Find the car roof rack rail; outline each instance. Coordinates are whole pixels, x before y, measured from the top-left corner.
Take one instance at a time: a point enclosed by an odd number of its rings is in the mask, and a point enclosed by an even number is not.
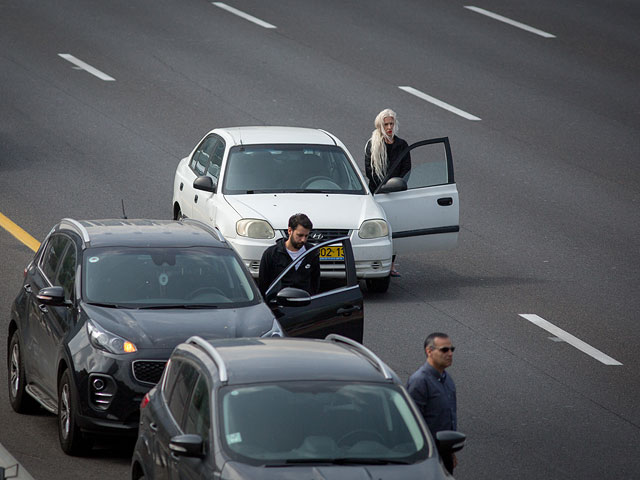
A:
[[[343,343],[352,347],[372,362],[383,375],[386,380],[393,380],[393,377],[389,369],[379,357],[370,350],[360,343],[354,340],[344,336],[336,334],[330,334],[324,339],[337,343]]]
[[[197,336],[191,336],[185,343],[197,345],[201,347],[212,359],[218,368],[220,382],[225,383],[228,381],[228,375],[226,366],[222,357],[218,351],[208,342],[201,337]]]
[[[73,228],[74,228],[81,234],[82,238],[85,243],[90,243],[90,238],[89,234],[87,230],[81,223],[74,219],[70,218],[63,218],[60,223],[65,223],[69,224]]]
[[[188,218],[183,218],[182,221],[184,223],[188,223],[197,225],[211,233],[222,243],[226,243],[226,240],[219,229],[211,226],[206,223],[196,219]]]

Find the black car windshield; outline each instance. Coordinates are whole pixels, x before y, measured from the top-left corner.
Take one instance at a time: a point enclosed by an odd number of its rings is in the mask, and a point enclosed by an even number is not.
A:
[[[234,253],[229,249],[212,247],[158,248],[103,247],[89,249],[85,252],[82,279],[84,301],[89,303],[134,308],[189,308],[206,307],[231,308],[259,302],[260,298],[254,283]]]
[[[337,146],[313,145],[262,145],[237,147],[231,149],[225,168],[223,187],[223,194],[282,193],[325,193],[348,194],[365,194],[365,189],[351,162],[343,150]]]
[[[301,463],[360,464],[373,463],[413,463],[429,456],[429,443],[400,389],[392,385],[314,381],[243,386],[224,387],[219,398],[223,447],[233,458],[250,464],[271,466]]]

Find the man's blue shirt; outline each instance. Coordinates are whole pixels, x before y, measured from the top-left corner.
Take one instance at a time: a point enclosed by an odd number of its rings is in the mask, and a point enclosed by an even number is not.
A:
[[[407,390],[421,412],[433,436],[439,431],[446,430],[457,430],[457,416],[456,391],[454,381],[446,371],[442,375],[427,362],[411,375],[407,384]]]

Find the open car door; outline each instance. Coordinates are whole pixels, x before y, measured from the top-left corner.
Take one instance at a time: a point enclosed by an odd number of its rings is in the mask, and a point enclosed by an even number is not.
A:
[[[394,253],[420,252],[451,249],[456,246],[459,229],[459,213],[458,194],[454,178],[452,156],[448,137],[420,141],[413,144],[396,160],[397,162],[406,155],[411,155],[411,169],[406,178],[386,178],[374,193],[375,200],[384,209],[392,231]],[[388,170],[392,171],[393,165]]]
[[[361,343],[363,339],[364,316],[363,311],[363,298],[356,275],[355,262],[349,237],[343,237],[318,244],[306,251],[296,262],[292,262],[274,281],[263,296],[287,335],[322,339],[332,332],[348,337]],[[320,250],[329,246],[342,249],[345,266],[345,279],[331,279],[329,289],[312,295],[303,290],[289,287],[281,289],[281,278],[301,259],[308,255],[318,255]],[[323,279],[321,286],[328,282]]]

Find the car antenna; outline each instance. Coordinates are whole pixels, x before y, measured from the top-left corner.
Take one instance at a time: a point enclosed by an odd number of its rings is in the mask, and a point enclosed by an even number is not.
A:
[[[128,217],[126,216],[124,204],[124,200],[122,199],[121,199],[123,219],[127,219]]]

